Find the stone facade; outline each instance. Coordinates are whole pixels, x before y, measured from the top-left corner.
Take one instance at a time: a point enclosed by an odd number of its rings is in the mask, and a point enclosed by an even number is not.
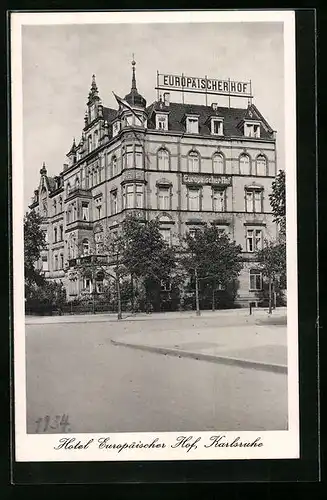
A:
[[[74,271],[74,260],[80,255],[86,255],[96,251],[92,242],[97,242],[97,233],[117,231],[126,214],[136,210],[146,221],[159,216],[163,235],[172,245],[187,231],[194,231],[205,223],[216,224],[227,232],[243,249],[244,267],[239,278],[238,302],[243,305],[255,298],[262,282],[259,277],[249,277],[255,273],[254,251],[262,245],[265,239],[274,239],[277,235],[269,201],[271,186],[277,172],[275,133],[255,106],[250,103],[247,108],[225,108],[217,106],[202,106],[169,102],[168,95],[147,107],[145,100],[136,90],[135,67],[133,63],[132,90],[125,98],[126,105],[119,105],[119,110],[103,107],[94,77],[89,95],[81,139],[77,145],[74,140],[68,155],[68,161],[56,178],[49,177],[45,165],[41,169],[40,183],[30,207],[43,215],[48,244],[47,250],[43,252],[41,265],[48,279],[62,280],[66,287],[69,299],[73,299],[91,285],[79,279]]]

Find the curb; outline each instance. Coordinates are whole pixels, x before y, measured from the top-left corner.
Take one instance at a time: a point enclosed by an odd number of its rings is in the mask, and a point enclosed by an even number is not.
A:
[[[287,366],[278,364],[267,363],[244,359],[237,358],[233,358],[226,356],[206,354],[163,347],[138,344],[133,344],[116,341],[111,339],[111,343],[116,346],[120,346],[132,348],[145,351],[180,357],[184,357],[199,360],[203,360],[211,362],[218,362],[229,365],[233,365],[272,372],[287,374],[288,371]]]

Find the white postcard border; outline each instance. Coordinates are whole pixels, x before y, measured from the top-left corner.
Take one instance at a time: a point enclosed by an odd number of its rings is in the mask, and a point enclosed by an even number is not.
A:
[[[297,311],[297,248],[296,161],[295,36],[295,11],[199,11],[153,12],[79,12],[11,13],[11,81],[12,103],[12,186],[13,254],[14,326],[15,461],[125,461],[146,460],[265,459],[299,458],[298,336]],[[285,102],[285,149],[287,212],[287,245],[288,319],[287,333],[288,355],[288,391],[289,427],[287,431],[241,432],[193,432],[89,434],[50,434],[34,435],[26,433],[25,342],[23,240],[23,219],[24,215],[23,198],[24,173],[23,152],[22,49],[21,29],[23,25],[133,23],[155,23],[269,22],[284,22]],[[108,444],[140,443],[150,445],[156,438],[155,444],[164,443],[165,447],[126,448],[122,449],[100,447],[99,439],[109,438]],[[245,442],[253,442],[258,439],[262,446],[245,447],[233,446],[207,446],[213,436],[221,436],[220,443]],[[81,442],[87,448],[73,449],[58,448],[61,439],[75,438],[71,445]],[[174,445],[181,436],[189,439],[185,443],[190,445],[200,438],[191,449]]]

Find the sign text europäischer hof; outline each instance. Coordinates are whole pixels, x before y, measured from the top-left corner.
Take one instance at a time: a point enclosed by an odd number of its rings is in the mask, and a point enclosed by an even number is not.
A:
[[[183,184],[208,185],[227,186],[231,185],[231,176],[208,174],[210,175],[200,174],[183,174]]]
[[[237,95],[247,97],[251,97],[251,82],[244,82],[228,80],[223,80],[207,78],[191,77],[180,75],[176,75],[162,74],[158,73],[157,89],[177,90],[189,92],[201,92],[213,94]]]

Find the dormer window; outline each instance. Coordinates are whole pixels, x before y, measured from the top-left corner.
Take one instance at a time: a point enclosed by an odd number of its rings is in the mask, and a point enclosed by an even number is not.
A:
[[[211,134],[215,135],[219,135],[222,136],[223,134],[223,119],[221,118],[212,118],[211,121]]]
[[[191,133],[198,134],[199,132],[199,128],[198,117],[196,116],[187,116],[186,119],[186,131],[187,133]]]
[[[112,129],[113,133],[112,134],[114,138],[119,132],[121,127],[121,123],[118,121],[114,122],[113,125]]]
[[[163,130],[168,130],[168,115],[166,114],[156,114],[156,129]]]
[[[260,138],[260,122],[245,122],[244,125],[244,136],[247,137],[256,138]]]

